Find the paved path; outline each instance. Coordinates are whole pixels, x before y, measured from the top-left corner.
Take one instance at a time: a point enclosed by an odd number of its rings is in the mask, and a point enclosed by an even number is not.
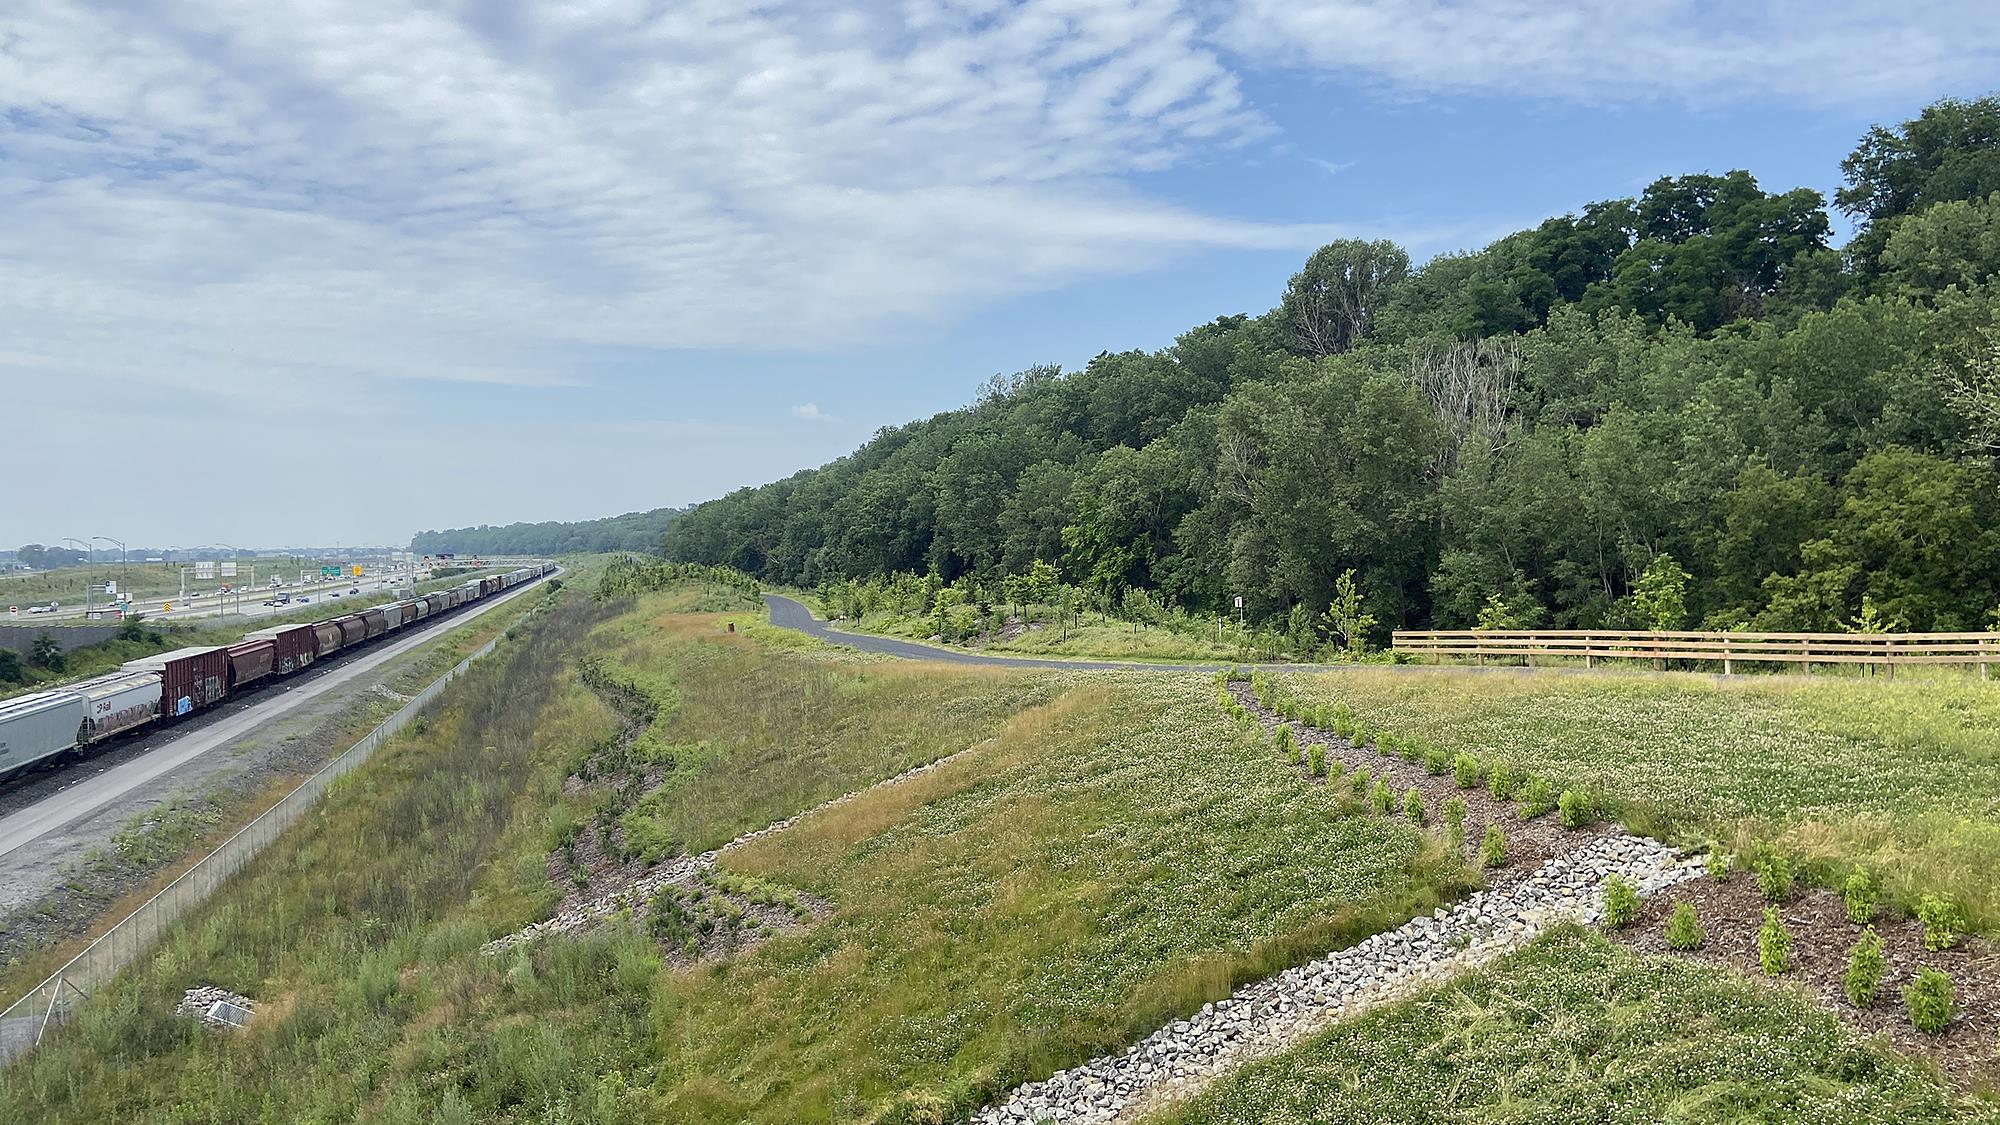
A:
[[[773,624],[855,649],[910,659],[976,665],[1055,669],[1118,671],[1184,671],[1212,674],[1225,668],[1238,667],[1310,672],[1335,670],[1339,665],[1216,663],[1180,663],[1133,661],[1095,661],[1006,656],[958,650],[887,637],[835,629],[814,617],[805,604],[783,595],[763,594]]]

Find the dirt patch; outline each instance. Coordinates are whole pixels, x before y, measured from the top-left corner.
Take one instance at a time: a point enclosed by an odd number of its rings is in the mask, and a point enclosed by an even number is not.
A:
[[[1611,933],[1614,940],[1641,951],[1679,956],[1803,988],[1846,1022],[1868,1032],[1881,1034],[1905,1051],[1928,1059],[1965,1087],[2000,1087],[2000,1059],[1996,1059],[1996,1038],[2000,1036],[2000,950],[1978,938],[1964,938],[1952,949],[1934,952],[1924,949],[1922,925],[1913,919],[1882,916],[1871,922],[1882,939],[1888,969],[1872,1008],[1856,1009],[1845,998],[1843,983],[1848,954],[1864,927],[1848,920],[1842,898],[1828,890],[1807,889],[1779,907],[1791,939],[1793,969],[1777,979],[1763,975],[1756,943],[1766,903],[1753,875],[1739,873],[1723,883],[1707,876],[1645,902],[1631,927]],[[1926,1035],[1910,1025],[1902,990],[1924,966],[1945,972],[1954,983],[1958,1013],[1942,1035]],[[1687,953],[1668,949],[1663,927],[1676,902],[1692,904],[1707,935],[1703,947]]]

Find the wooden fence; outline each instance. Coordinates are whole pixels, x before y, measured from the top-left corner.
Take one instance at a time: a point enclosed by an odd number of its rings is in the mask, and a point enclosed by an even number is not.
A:
[[[1897,665],[1942,664],[1977,664],[1986,679],[1992,663],[2000,663],[2000,632],[1890,634],[1576,630],[1529,631],[1471,630],[1467,631],[1396,631],[1392,647],[1397,653],[1473,659],[1482,664],[1487,657],[1524,657],[1531,667],[1538,657],[1581,657],[1586,668],[1601,660],[1691,660],[1719,663],[1724,674],[1732,674],[1738,662],[1796,663],[1809,675],[1814,664],[1861,664],[1882,666],[1892,678]]]

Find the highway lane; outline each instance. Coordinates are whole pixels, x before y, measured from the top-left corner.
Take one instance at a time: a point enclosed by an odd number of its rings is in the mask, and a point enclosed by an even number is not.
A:
[[[0,817],[0,858],[5,856],[127,794],[152,783],[191,760],[224,745],[262,723],[293,710],[375,668],[541,585],[539,580],[481,602],[464,612],[449,614],[425,628],[366,651],[307,682],[273,687],[269,694],[236,714],[191,730],[160,733],[158,747],[108,770],[85,778],[30,805]]]
[[[783,595],[765,594],[763,599],[769,609],[772,624],[860,650],[909,659],[976,665],[1052,669],[1119,671],[1187,671],[1211,674],[1229,667],[1250,667],[1289,671],[1326,671],[1341,667],[1337,665],[1292,664],[1125,662],[1003,656],[951,649],[898,639],[832,629],[830,625],[814,617],[806,605]]]

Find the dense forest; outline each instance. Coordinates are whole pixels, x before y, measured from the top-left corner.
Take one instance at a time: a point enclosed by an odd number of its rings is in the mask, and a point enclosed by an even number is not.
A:
[[[883,431],[847,458],[695,507],[664,538],[669,559],[738,567],[771,582],[813,586],[906,573],[996,590],[1042,561],[1103,606],[1138,599],[1212,614],[1242,595],[1253,618],[1296,630],[1321,628],[1349,570],[1376,628],[1501,626],[1984,629],[2000,622],[2000,98],[1938,102],[1899,127],[1871,129],[1842,165],[1845,184],[1833,201],[1857,226],[1845,247],[1831,246],[1828,202],[1811,189],[1769,193],[1746,171],[1661,178],[1636,198],[1609,200],[1417,269],[1393,242],[1338,241],[1312,254],[1268,314],[1220,316],[1157,352],[1104,353],[1073,374],[1044,367],[990,380],[972,406]]]
[[[523,554],[550,556],[559,554],[657,550],[664,532],[685,510],[671,507],[577,522],[516,523],[503,526],[483,526],[420,532],[413,538],[410,550],[420,554],[512,555]]]

